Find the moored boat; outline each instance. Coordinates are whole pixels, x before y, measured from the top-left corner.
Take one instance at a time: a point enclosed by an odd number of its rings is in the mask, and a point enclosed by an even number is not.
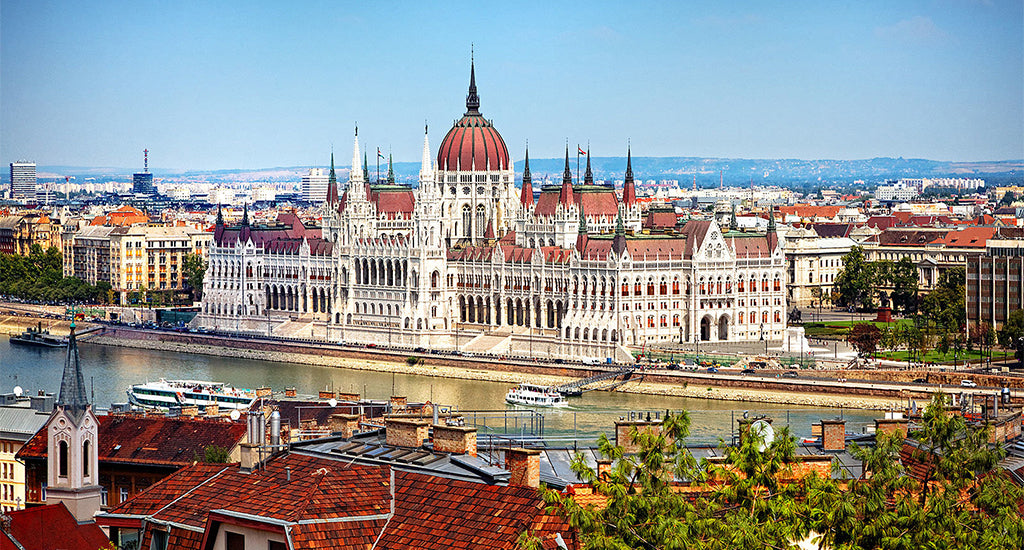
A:
[[[10,342],[17,344],[45,347],[59,348],[68,346],[67,339],[62,337],[50,334],[49,330],[42,329],[40,321],[36,328],[30,327],[20,335],[10,337]]]
[[[506,402],[518,405],[540,407],[565,407],[569,405],[564,396],[552,387],[523,383],[508,391],[505,398]]]
[[[191,380],[161,380],[133,385],[127,391],[129,402],[137,407],[165,409],[184,406],[196,406],[203,410],[210,405],[216,405],[220,408],[244,410],[249,408],[258,397],[257,392],[253,390],[227,386],[223,383]]]

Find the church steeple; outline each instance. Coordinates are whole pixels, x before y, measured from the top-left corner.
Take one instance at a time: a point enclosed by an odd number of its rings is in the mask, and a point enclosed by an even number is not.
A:
[[[331,166],[329,174],[329,178],[326,202],[329,205],[335,205],[338,201],[338,192],[333,150],[332,148],[331,157]]]
[[[469,88],[466,101],[466,106],[467,110],[466,115],[480,115],[479,109],[480,105],[480,100],[477,91],[475,80],[475,65],[473,53],[471,49],[471,74]]]
[[[532,178],[529,166],[529,157],[528,148],[527,146],[525,157],[524,171],[523,173],[521,193],[521,205],[525,206],[533,204]]]
[[[75,418],[80,418],[85,411],[89,404],[83,375],[80,366],[79,352],[77,346],[74,322],[71,322],[68,344],[60,392],[57,405],[62,406]]]

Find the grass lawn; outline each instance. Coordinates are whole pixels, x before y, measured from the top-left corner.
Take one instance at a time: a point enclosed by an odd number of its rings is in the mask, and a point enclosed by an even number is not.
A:
[[[806,336],[810,338],[830,338],[834,339],[839,338],[845,339],[852,325],[863,323],[872,323],[880,329],[902,325],[912,326],[914,321],[907,319],[902,319],[890,323],[870,321],[843,321],[821,322],[813,322],[803,323]]]
[[[942,354],[933,350],[924,356],[924,362],[940,364],[953,364],[954,360],[952,351],[946,354]],[[909,352],[905,351],[885,351],[876,353],[875,358],[902,361],[907,361]],[[982,360],[982,354],[976,350],[971,352],[962,351],[956,362],[962,365],[965,359],[973,362]],[[1013,357],[1013,352],[997,351],[991,353],[993,360],[999,360],[1006,357]],[[985,356],[990,355],[986,352]]]

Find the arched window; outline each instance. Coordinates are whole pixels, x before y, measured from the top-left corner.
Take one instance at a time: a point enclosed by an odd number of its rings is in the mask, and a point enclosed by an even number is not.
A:
[[[90,474],[89,468],[90,462],[90,441],[86,439],[83,443],[82,451],[83,469],[83,476],[88,477]]]
[[[485,233],[486,229],[486,213],[484,204],[479,204],[476,209],[477,235],[478,237],[482,238]]]
[[[462,209],[462,219],[464,230],[464,237],[471,237],[472,233],[472,213],[470,205],[464,205]]]
[[[58,442],[58,477],[68,477],[68,444],[65,440]]]

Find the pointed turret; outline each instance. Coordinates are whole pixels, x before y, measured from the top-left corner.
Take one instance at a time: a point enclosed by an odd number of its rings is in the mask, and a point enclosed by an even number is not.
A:
[[[357,181],[366,176],[365,166],[365,162],[362,169],[360,169],[359,162],[359,155],[360,149],[358,137],[358,125],[355,126],[353,149],[353,154],[349,181]]]
[[[584,177],[584,185],[593,185],[593,177],[591,167],[590,150],[588,145],[586,169]]]
[[[778,247],[779,242],[776,230],[776,225],[774,215],[774,206],[771,206],[769,210],[769,218],[766,238],[769,249],[774,251]]]
[[[420,177],[422,179],[429,176],[432,174],[431,153],[429,145],[428,127],[425,123],[425,129],[423,146],[421,162]]]
[[[466,115],[479,115],[480,100],[477,91],[475,80],[475,63],[471,52],[471,74],[469,88],[466,101],[466,106],[467,110]]]
[[[328,205],[335,205],[338,201],[338,192],[333,150],[332,149],[331,158],[331,164],[326,201]]]
[[[395,179],[393,169],[393,163],[392,156],[389,152],[388,161],[388,166],[387,185],[395,185]]]
[[[242,222],[241,222],[243,227],[248,227],[250,224],[248,214],[247,204],[243,204],[243,215]]]
[[[81,417],[89,405],[84,378],[80,365],[80,361],[75,332],[75,325],[72,321],[68,338],[68,345],[59,396],[56,404],[62,407],[77,420]]]
[[[251,237],[251,233],[250,222],[248,214],[248,206],[246,203],[243,208],[243,216],[239,233],[239,241],[243,243],[247,242]]]
[[[633,172],[631,166],[631,148],[628,148],[627,153],[627,164],[623,190],[623,204],[629,207],[633,206],[636,202],[636,196]]]
[[[364,152],[363,166],[362,171],[364,178],[368,178],[369,171],[368,173],[367,153],[365,152]]]
[[[224,225],[224,221],[222,211],[222,205],[218,205],[217,215],[215,224],[214,233],[214,240],[219,246],[221,243],[221,239],[225,229]]]
[[[521,193],[521,205],[525,207],[531,206],[533,205],[533,201],[532,178],[529,166],[529,160],[528,147],[526,151]]]
[[[730,223],[729,227],[730,231],[738,231],[738,222],[736,214],[736,209],[735,205],[733,205],[730,219]]]
[[[621,212],[617,217],[614,235],[612,242],[612,248],[616,255],[621,256],[626,248],[626,243],[625,230]]]
[[[492,219],[489,219],[484,235],[484,238],[488,240],[495,240],[495,233]]]
[[[222,205],[219,204],[218,207],[216,220],[215,225],[217,226],[221,226],[221,228],[224,224],[223,216],[222,211]]]
[[[572,174],[569,163],[568,146],[566,147],[565,166],[563,176],[563,180],[559,196],[559,203],[567,208],[572,204],[574,200],[572,182]]]

